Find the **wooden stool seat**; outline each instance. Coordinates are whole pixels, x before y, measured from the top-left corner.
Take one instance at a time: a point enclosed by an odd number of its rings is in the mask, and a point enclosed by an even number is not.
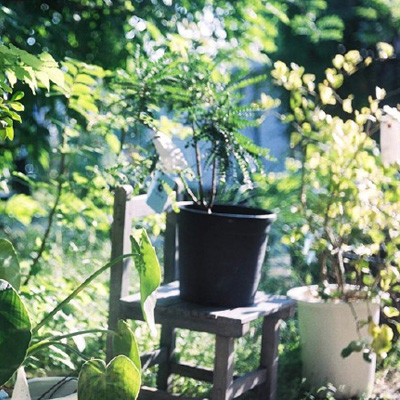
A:
[[[293,315],[295,302],[285,297],[269,295],[262,292],[257,293],[255,303],[250,306],[231,309],[206,307],[182,301],[179,296],[179,283],[176,281],[160,287],[157,294],[157,304],[155,310],[155,322],[162,325],[161,348],[141,357],[144,368],[158,364],[160,365],[158,384],[158,389],[143,387],[139,398],[153,400],[186,399],[199,400],[199,398],[175,396],[168,393],[170,374],[177,374],[199,380],[214,383],[210,400],[226,400],[235,398],[259,385],[259,399],[274,399],[276,387],[276,374],[279,338],[279,321]],[[216,350],[214,371],[178,363],[174,361],[175,339],[175,327],[195,331],[211,333],[216,335]],[[259,318],[264,319],[260,366],[257,370],[240,377],[233,377],[234,339],[242,337],[249,331],[250,323]],[[127,319],[144,320],[141,309],[139,293],[131,296],[126,296],[120,299],[120,316]]]

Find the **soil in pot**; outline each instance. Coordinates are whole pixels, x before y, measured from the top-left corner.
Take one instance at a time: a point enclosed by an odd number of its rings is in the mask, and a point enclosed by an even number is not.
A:
[[[268,235],[271,224],[277,217],[274,213],[259,209],[228,205],[215,205],[210,213],[192,204],[182,204],[178,216],[179,269],[181,298],[187,301],[208,306],[230,307],[231,308],[249,305],[253,303],[261,275],[261,270],[266,251]]]

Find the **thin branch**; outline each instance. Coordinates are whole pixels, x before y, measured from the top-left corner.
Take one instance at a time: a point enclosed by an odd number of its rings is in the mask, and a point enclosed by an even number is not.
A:
[[[213,158],[212,169],[212,185],[210,203],[209,201],[208,208],[209,212],[211,212],[212,207],[213,207],[216,195],[217,189],[217,166],[218,166],[216,157]]]
[[[90,329],[92,330],[78,331],[63,335],[53,336],[44,339],[30,346],[27,351],[27,356],[30,356],[43,348],[48,346],[52,344],[59,343],[60,340],[82,335],[90,334],[94,333],[98,333],[115,334],[115,332],[111,330],[103,329]]]
[[[356,323],[356,331],[360,341],[361,339],[362,341],[361,326],[361,322],[355,310],[354,306],[351,301],[347,301],[349,302],[347,303],[349,306],[353,317]]]
[[[88,361],[88,358],[81,352],[75,348],[74,347],[62,342],[56,341],[52,341],[48,340],[50,341],[44,341],[39,344],[41,345],[36,347],[32,346],[31,350],[27,352],[27,357],[31,356],[42,349],[53,345],[54,346],[63,347],[70,351],[71,352],[73,352],[83,359],[83,360]]]
[[[196,162],[196,166],[198,178],[199,189],[199,193],[200,201],[201,205],[205,206],[205,199],[204,192],[203,177],[201,161],[201,157],[197,139],[196,136],[196,132],[195,128],[194,121],[192,121],[192,128],[194,140],[195,156]]]
[[[325,250],[319,257],[320,269],[320,282],[325,282],[327,279],[327,254]]]
[[[122,153],[126,138],[127,132],[126,128],[123,128],[122,130],[120,142],[120,146],[117,156],[118,156]]]
[[[115,332],[111,330],[105,329],[88,329],[90,330],[77,331],[66,334],[61,335],[57,335],[44,338],[41,340],[49,340],[56,341],[73,337],[78,336],[92,334],[96,333],[115,334]],[[32,346],[36,346],[36,343],[35,345]]]
[[[46,229],[39,249],[36,255],[33,260],[27,277],[24,283],[26,285],[28,284],[32,276],[36,274],[36,269],[41,259],[46,248],[47,242],[48,241],[56,212],[59,205],[63,190],[64,176],[66,164],[66,152],[67,136],[64,128],[61,135],[61,140],[60,149],[61,155],[57,179],[56,196],[48,217]]]
[[[193,192],[188,185],[185,178],[183,177],[183,173],[179,173],[179,177],[181,180],[185,190],[195,204],[201,205],[201,204]]]
[[[306,169],[307,151],[308,146],[305,143],[302,147],[302,157],[301,178],[301,182],[300,197],[300,201],[303,207],[304,211],[307,209],[307,204],[306,185],[306,179],[305,181],[306,173]]]

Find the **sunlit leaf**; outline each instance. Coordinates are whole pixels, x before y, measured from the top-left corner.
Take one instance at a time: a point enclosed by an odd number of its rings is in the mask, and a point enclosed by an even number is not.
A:
[[[113,346],[114,354],[119,355],[124,355],[128,357],[134,363],[138,370],[141,370],[141,364],[139,352],[138,348],[133,331],[130,327],[127,322],[120,320],[119,319],[117,328],[113,337]]]
[[[7,282],[0,279],[0,370],[0,386],[8,381],[24,360],[31,338],[31,323],[26,308],[14,288]]]
[[[132,249],[132,253],[135,253],[134,257],[135,265],[139,273],[140,279],[140,287],[141,303],[143,315],[153,334],[155,334],[154,310],[156,301],[156,293],[155,293],[161,282],[161,271],[157,256],[148,236],[145,230],[142,231],[139,244],[132,235],[131,237]]]
[[[141,382],[141,376],[140,372],[133,362],[127,356],[121,355],[116,357],[107,365],[101,360],[90,360],[84,364],[79,375],[78,386],[78,398],[86,400],[113,400],[117,399],[124,400],[135,400],[139,393]]]
[[[0,279],[6,280],[8,282],[17,290],[19,289],[20,285],[20,267],[17,255],[12,243],[5,239],[0,239]]]

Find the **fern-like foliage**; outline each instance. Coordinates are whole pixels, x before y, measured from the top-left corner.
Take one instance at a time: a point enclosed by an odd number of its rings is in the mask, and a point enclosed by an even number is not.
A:
[[[163,57],[156,61],[143,57],[143,52],[138,49],[131,72],[121,71],[113,82],[114,92],[118,94],[121,110],[131,116],[134,125],[157,132],[160,128],[160,120],[167,117],[172,120],[170,126],[180,127],[176,133],[187,140],[187,148],[193,148],[195,156],[198,188],[197,194],[190,193],[192,199],[202,206],[210,209],[214,201],[218,183],[231,173],[236,174],[238,168],[244,181],[250,181],[250,175],[257,166],[261,166],[260,159],[267,156],[268,151],[259,147],[241,133],[243,129],[259,125],[268,107],[276,104],[263,101],[251,104],[243,104],[243,96],[241,92],[248,86],[264,81],[266,77],[262,75],[233,81],[229,73],[208,59],[197,56],[184,57],[178,54],[166,51]],[[211,184],[204,182],[205,176],[211,176]],[[204,174],[205,169],[211,169],[211,174]],[[185,182],[184,187],[189,188],[189,183]]]
[[[257,146],[241,132],[244,128],[258,126],[261,122],[266,111],[266,107],[262,103],[250,104],[243,104],[242,90],[251,85],[264,81],[266,77],[264,75],[233,81],[229,73],[221,70],[220,66],[214,65],[209,61],[196,57],[180,65],[180,71],[178,79],[179,85],[174,87],[173,95],[174,99],[172,106],[176,116],[182,124],[191,127],[192,133],[188,144],[195,149],[198,175],[199,193],[198,203],[208,208],[212,207],[215,196],[216,186],[219,181],[238,167],[244,180],[249,181],[254,168],[261,165],[260,158],[267,156],[268,151]],[[202,167],[213,169],[211,174],[213,181],[210,186],[202,181]],[[211,195],[206,199],[205,190],[201,190],[201,185],[211,187]]]

